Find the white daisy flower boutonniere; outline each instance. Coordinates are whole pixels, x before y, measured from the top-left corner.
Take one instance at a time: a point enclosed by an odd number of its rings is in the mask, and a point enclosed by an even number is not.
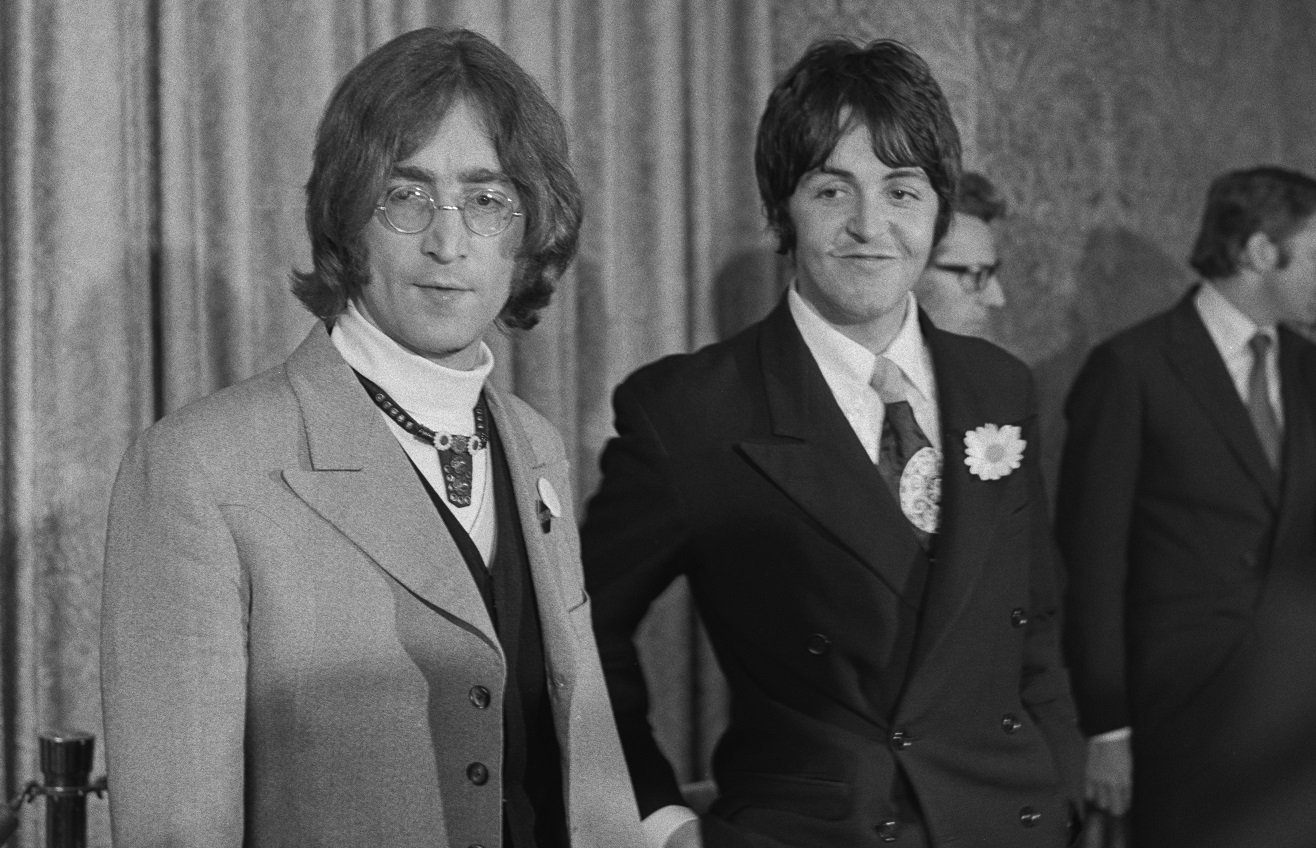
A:
[[[971,473],[986,481],[996,480],[1008,475],[1014,470],[1020,467],[1026,443],[1021,437],[1021,429],[1014,425],[998,426],[994,424],[985,424],[965,433],[964,441],[966,450],[965,462]]]

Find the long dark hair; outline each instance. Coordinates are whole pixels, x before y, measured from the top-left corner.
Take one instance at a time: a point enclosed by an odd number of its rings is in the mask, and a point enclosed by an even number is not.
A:
[[[769,225],[778,236],[778,252],[785,254],[795,249],[795,230],[788,211],[789,200],[803,175],[823,165],[844,133],[859,122],[869,129],[875,155],[889,167],[922,167],[939,199],[933,242],[939,241],[948,229],[961,168],[960,138],[944,95],[924,60],[899,41],[879,40],[863,45],[839,37],[814,43],[787,73],[770,95],[758,129],[755,162],[760,193]]]
[[[475,31],[426,28],[402,34],[369,54],[342,79],[331,97],[318,127],[312,172],[307,184],[306,222],[312,249],[312,269],[292,272],[292,291],[311,312],[321,318],[336,317],[369,280],[363,232],[392,167],[424,147],[456,102],[464,102],[482,119],[504,172],[510,177],[526,214],[526,226],[510,295],[498,319],[508,327],[527,328],[537,323],[539,311],[550,302],[556,283],[575,255],[582,216],[580,190],[569,163],[565,126],[537,83],[503,51]]]

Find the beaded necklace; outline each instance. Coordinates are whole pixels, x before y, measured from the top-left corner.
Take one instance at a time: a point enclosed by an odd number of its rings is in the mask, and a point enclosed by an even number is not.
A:
[[[403,409],[380,387],[358,372],[357,377],[377,406],[404,430],[420,441],[435,447],[440,461],[447,500],[455,506],[466,507],[471,503],[473,454],[489,446],[486,399],[482,391],[473,410],[475,433],[471,435],[455,434],[441,431],[437,432],[419,423]]]

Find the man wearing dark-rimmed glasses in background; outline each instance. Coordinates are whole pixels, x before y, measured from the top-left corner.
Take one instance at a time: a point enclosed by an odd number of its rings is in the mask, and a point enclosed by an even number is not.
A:
[[[1007,302],[998,277],[1000,266],[992,222],[1006,213],[1006,202],[994,184],[979,172],[967,172],[962,175],[953,204],[955,211],[945,237],[934,247],[931,260],[914,289],[918,301],[937,327],[961,335],[985,336],[989,334],[993,312]]]
[[[320,321],[285,364],[170,415],[147,432],[125,456],[111,506],[104,586],[103,689],[114,839],[121,846],[511,846],[515,848],[614,848],[639,844],[638,818],[600,671],[580,566],[565,450],[555,429],[523,402],[486,382],[494,361],[482,337],[494,326],[530,328],[575,251],[582,206],[560,119],[535,82],[504,53],[477,33],[427,29],[404,34],[366,57],[335,90],[321,122],[306,196],[313,268],[294,274],[294,293]]]

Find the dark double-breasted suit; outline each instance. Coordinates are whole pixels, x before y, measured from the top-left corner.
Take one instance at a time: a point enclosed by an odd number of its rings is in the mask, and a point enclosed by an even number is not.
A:
[[[783,302],[769,317],[731,340],[646,366],[615,391],[617,437],[603,451],[603,483],[589,504],[582,541],[599,645],[642,816],[682,800],[671,769],[657,747],[646,719],[648,700],[632,637],[651,602],[677,575],[685,575],[730,689],[730,723],[714,754],[714,774],[721,795],[701,825],[706,846],[870,846],[917,843],[919,827],[934,846],[1063,846],[1068,837],[1082,756],[1071,697],[1059,656],[1052,555],[1035,451],[1036,424],[1027,369],[994,346],[922,325],[935,367],[944,451],[941,532],[928,556],[844,417]],[[1029,443],[1021,469],[997,481],[979,480],[965,466],[964,432],[987,423],[1020,425]]]
[[[1194,305],[1195,289],[1174,307],[1096,347],[1074,384],[1067,406],[1069,426],[1060,482],[1057,528],[1069,575],[1065,642],[1084,728],[1091,735],[1131,725],[1134,764],[1133,835],[1137,846],[1316,845],[1316,676],[1312,672],[1316,640],[1316,585],[1316,348],[1281,327],[1278,352],[1285,430],[1279,471],[1270,467],[1242,400]]]
[[[123,848],[313,846],[377,846],[431,848],[499,843],[503,835],[504,699],[510,662],[467,563],[398,442],[325,331],[318,325],[283,365],[186,407],[148,430],[125,456],[112,499],[105,569],[102,678],[114,838]],[[639,826],[593,640],[561,440],[551,425],[517,398],[486,388],[490,412],[505,452],[515,508],[497,518],[522,534],[541,628],[544,669],[560,755],[570,845],[603,848],[639,845]],[[558,518],[542,521],[544,492],[559,492]]]

